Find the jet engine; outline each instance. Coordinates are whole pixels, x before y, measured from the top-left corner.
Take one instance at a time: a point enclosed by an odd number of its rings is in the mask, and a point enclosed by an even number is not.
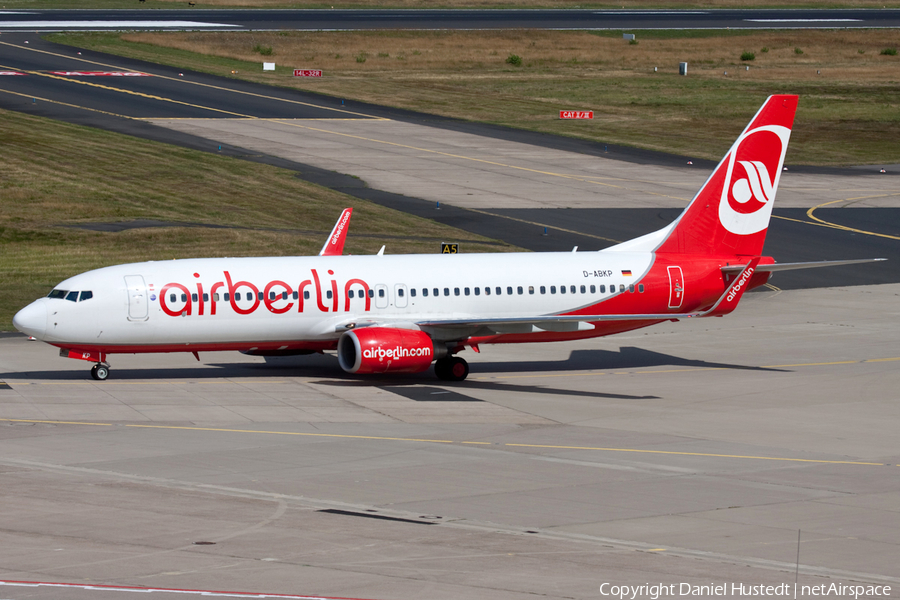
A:
[[[349,373],[369,374],[391,372],[419,372],[427,370],[433,361],[446,355],[446,348],[441,345],[436,348],[429,335],[419,330],[379,327],[367,327],[362,329],[347,331],[340,337],[338,345],[338,355],[340,366]]]

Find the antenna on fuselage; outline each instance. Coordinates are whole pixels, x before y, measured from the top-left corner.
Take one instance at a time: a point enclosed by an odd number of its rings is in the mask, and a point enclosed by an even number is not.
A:
[[[386,246],[384,244],[379,251],[378,250],[377,256],[383,256],[385,249]]]

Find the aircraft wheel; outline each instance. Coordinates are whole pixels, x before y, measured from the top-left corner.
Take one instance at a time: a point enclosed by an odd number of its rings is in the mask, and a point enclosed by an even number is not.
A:
[[[109,375],[109,367],[101,364],[96,364],[91,369],[91,375],[93,379],[97,380],[102,381],[107,379]]]
[[[468,362],[458,356],[451,356],[438,360],[435,364],[435,374],[439,379],[447,381],[461,381],[465,380],[469,372]]]

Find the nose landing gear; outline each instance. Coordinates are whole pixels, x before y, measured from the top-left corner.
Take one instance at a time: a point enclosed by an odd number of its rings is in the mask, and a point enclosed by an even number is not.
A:
[[[95,380],[102,381],[107,379],[109,375],[109,366],[103,363],[99,363],[94,365],[91,369],[91,377]]]
[[[450,381],[461,381],[465,380],[469,373],[469,367],[467,361],[457,356],[447,356],[436,361],[434,368],[436,376],[441,380]]]

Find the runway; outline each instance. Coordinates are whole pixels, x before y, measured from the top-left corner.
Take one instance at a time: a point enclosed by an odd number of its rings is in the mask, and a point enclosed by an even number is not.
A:
[[[593,9],[537,10],[502,9],[498,10],[398,10],[394,9],[256,10],[204,9],[154,10],[32,10],[0,11],[0,31],[123,30],[317,30],[426,29],[632,29],[636,30],[663,29],[892,28],[900,27],[900,9],[756,9],[734,10],[600,10]]]
[[[113,356],[114,380],[93,383],[80,362],[61,359],[50,346],[14,338],[0,339],[0,465],[5,509],[0,516],[0,579],[371,598],[601,598],[601,584],[742,582],[748,584],[793,582],[799,529],[801,533],[799,582],[900,585],[896,508],[900,495],[900,456],[896,448],[899,285],[883,285],[754,294],[730,317],[669,324],[603,340],[535,346],[485,347],[471,359],[471,379],[456,385],[440,384],[430,373],[387,380],[346,376],[329,356],[270,363],[236,354],[189,356]],[[88,598],[83,590],[3,587],[4,598]]]

